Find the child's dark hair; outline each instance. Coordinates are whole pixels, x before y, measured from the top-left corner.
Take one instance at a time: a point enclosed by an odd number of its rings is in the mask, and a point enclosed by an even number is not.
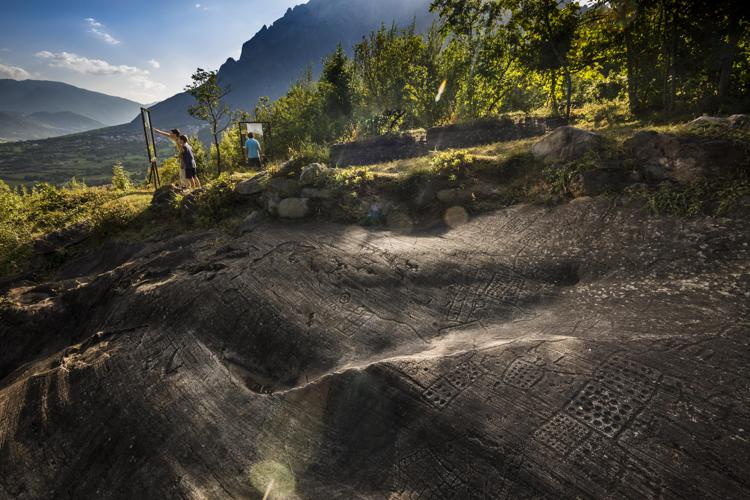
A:
[[[178,129],[172,129],[170,132],[175,136],[181,137],[182,135],[181,131]]]
[[[248,137],[249,139],[253,139],[254,138],[254,134],[252,133],[248,133]]]
[[[182,142],[187,143],[189,141],[187,136],[183,134],[184,135],[180,135],[179,138]]]

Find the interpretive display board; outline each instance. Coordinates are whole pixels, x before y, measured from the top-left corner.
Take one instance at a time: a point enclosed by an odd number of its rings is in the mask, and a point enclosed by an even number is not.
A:
[[[153,128],[149,109],[141,108],[141,114],[143,125],[148,157],[149,167],[148,182],[153,183],[156,188],[158,188],[160,184],[159,172],[158,172],[155,140]]]
[[[270,145],[271,128],[269,122],[255,122],[243,121],[239,123],[240,137],[240,147],[244,158],[247,158],[247,152],[245,146],[247,140],[250,134],[252,134],[254,138],[260,142],[263,154],[266,155]]]

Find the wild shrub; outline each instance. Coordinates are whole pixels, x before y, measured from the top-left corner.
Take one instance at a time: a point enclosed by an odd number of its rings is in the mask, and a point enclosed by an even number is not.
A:
[[[234,191],[236,183],[227,173],[223,173],[215,180],[205,185],[204,190],[199,193],[197,201],[198,205],[198,223],[202,225],[208,225],[218,222],[234,213],[236,206],[242,201]]]
[[[670,215],[688,217],[694,217],[703,213],[707,196],[707,187],[703,184],[698,184],[687,186],[678,186],[664,183],[656,192],[649,195],[647,200],[650,211],[656,215]]]
[[[316,143],[309,141],[303,141],[289,148],[289,157],[302,166],[311,164],[312,163],[322,163],[327,164],[330,160],[330,149],[322,144]]]
[[[475,157],[467,152],[462,150],[449,151],[439,153],[431,160],[431,172],[435,175],[445,177],[452,182],[466,177],[473,164],[475,163]]]
[[[130,191],[133,187],[132,181],[124,169],[122,163],[118,161],[113,167],[112,176],[111,182],[112,188],[118,191]]]

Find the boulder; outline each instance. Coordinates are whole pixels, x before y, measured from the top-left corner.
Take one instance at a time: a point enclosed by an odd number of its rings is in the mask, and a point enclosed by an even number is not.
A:
[[[735,114],[726,118],[722,117],[702,116],[688,123],[688,126],[692,127],[711,126],[711,125],[745,130],[750,129],[750,116],[745,114]]]
[[[597,151],[601,149],[604,142],[604,138],[597,134],[570,126],[564,126],[556,129],[551,133],[546,136],[540,141],[533,145],[532,150],[534,157],[552,163],[563,163],[579,159],[586,153],[590,151]]]
[[[735,129],[750,130],[750,115],[742,114],[736,114],[731,116],[727,119],[730,126]]]
[[[444,204],[457,205],[467,203],[473,200],[473,195],[472,191],[461,188],[453,188],[449,189],[444,189],[437,192],[437,199]]]
[[[157,210],[168,209],[174,207],[176,203],[177,196],[183,192],[181,188],[173,184],[172,185],[162,186],[155,191],[151,202],[151,207]]]
[[[319,185],[328,174],[329,170],[326,166],[319,163],[313,163],[303,168],[300,175],[299,181],[299,185],[304,187],[309,186]]]
[[[745,153],[742,147],[730,140],[724,139],[681,137],[670,134],[663,134],[651,131],[644,131],[636,134],[624,143],[624,150],[638,162],[638,167],[646,179],[653,182],[668,180],[683,183],[692,183],[712,176],[719,175],[729,166],[739,164],[745,160]]]
[[[299,173],[299,162],[295,160],[289,160],[281,165],[277,170],[273,172],[272,177],[287,177],[295,173]]]
[[[293,219],[300,219],[308,216],[310,211],[308,198],[287,198],[282,200],[278,203],[277,210],[278,216],[282,218]]]
[[[301,191],[301,197],[306,198],[320,200],[331,200],[334,196],[332,191],[328,189],[320,188],[308,187],[304,187]]]
[[[609,192],[614,192],[619,191],[629,184],[631,176],[629,172],[620,168],[599,168],[579,173],[573,181],[571,187],[571,191],[576,197],[587,196],[597,196]]]
[[[278,216],[278,207],[281,201],[281,198],[278,193],[266,192],[264,198],[265,204],[265,208],[268,213],[274,216]]]
[[[33,247],[33,253],[37,255],[47,255],[76,245],[86,240],[90,234],[90,228],[84,223],[77,223],[57,231],[47,234],[43,237],[34,240]]]
[[[282,198],[296,197],[300,192],[300,186],[298,181],[290,178],[274,177],[268,183],[267,188],[270,192],[277,193]]]
[[[688,123],[688,127],[699,126],[709,126],[713,125],[718,126],[729,126],[729,122],[727,118],[708,116],[702,116]]]
[[[254,196],[259,194],[265,190],[265,182],[268,176],[267,172],[263,172],[250,179],[238,183],[235,188],[235,192],[240,195],[247,196]]]
[[[203,188],[192,191],[182,199],[180,206],[180,216],[183,221],[188,224],[192,224],[196,222],[199,206],[199,197],[204,192]]]
[[[239,228],[239,233],[242,234],[248,233],[253,231],[265,221],[267,217],[265,212],[259,210],[254,211],[244,219]]]

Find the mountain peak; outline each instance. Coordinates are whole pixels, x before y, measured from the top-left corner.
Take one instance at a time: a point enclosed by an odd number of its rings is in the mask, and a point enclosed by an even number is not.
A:
[[[228,58],[218,71],[221,82],[232,86],[232,91],[227,100],[233,107],[249,111],[253,109],[259,97],[266,96],[275,99],[283,95],[308,66],[312,66],[315,75],[319,74],[323,58],[334,51],[340,42],[350,54],[353,46],[370,32],[379,29],[381,25],[407,26],[415,22],[418,30],[427,30],[436,17],[429,11],[431,0],[380,0],[376,2],[369,0],[311,0],[307,3],[286,10],[285,15],[270,25],[264,25],[248,42],[244,42],[239,59]],[[193,123],[186,111],[185,100],[176,96],[152,108],[154,122],[168,127]]]

